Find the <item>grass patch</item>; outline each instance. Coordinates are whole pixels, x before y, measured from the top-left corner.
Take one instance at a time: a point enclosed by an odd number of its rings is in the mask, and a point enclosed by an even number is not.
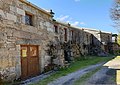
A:
[[[76,81],[75,82],[73,85],[86,85],[84,84],[85,82],[86,81],[95,73],[99,70],[100,70],[101,67],[99,67],[94,70],[85,74],[79,79]]]
[[[64,76],[70,73],[74,72],[78,70],[86,67],[90,65],[96,64],[101,62],[105,62],[113,58],[111,57],[98,57],[96,56],[92,57],[94,56],[89,56],[87,59],[83,60],[76,61],[76,60],[73,62],[71,64],[68,68],[64,68],[59,70],[59,71],[52,75],[42,80],[35,84],[31,84],[34,85],[46,85],[52,81],[53,81],[58,78],[62,76]]]

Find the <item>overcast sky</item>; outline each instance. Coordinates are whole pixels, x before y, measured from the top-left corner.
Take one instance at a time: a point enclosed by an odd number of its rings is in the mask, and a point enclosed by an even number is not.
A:
[[[117,33],[117,30],[116,29],[112,27],[113,23],[111,19],[110,18],[110,8],[112,7],[113,3],[114,0],[27,0],[30,1],[32,3],[33,3],[41,8],[48,10],[52,9],[53,10],[55,14],[54,18],[61,21],[65,22],[69,22],[70,24],[75,25],[80,27],[84,27],[97,29],[99,30],[106,31],[114,33]]]

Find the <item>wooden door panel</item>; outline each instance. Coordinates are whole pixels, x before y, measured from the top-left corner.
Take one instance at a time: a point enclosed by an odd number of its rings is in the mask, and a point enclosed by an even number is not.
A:
[[[38,70],[39,63],[38,62],[38,58],[33,58],[31,57],[29,61],[29,63],[28,70],[29,68],[28,73],[30,76],[37,75],[39,71],[38,72],[39,68]]]
[[[28,74],[27,69],[27,58],[25,58],[23,59],[22,57],[21,61],[22,65],[21,63],[22,70],[21,68],[21,76],[23,79],[27,77],[27,72]]]
[[[28,66],[27,62],[28,58],[27,60],[28,52],[28,47],[26,46],[21,46],[21,69],[22,67],[21,72],[21,77],[23,78],[27,77],[28,73],[27,75],[28,72],[27,71],[27,64]]]
[[[34,76],[32,75],[37,75],[39,73],[38,69],[39,71],[38,66],[39,68],[39,63],[38,59],[39,61],[37,54],[38,56],[38,47],[36,46],[30,46],[29,48],[30,52],[29,59],[29,67],[28,65],[29,73],[28,71],[29,75]]]
[[[27,78],[35,76],[39,74],[39,58],[38,55],[39,57],[38,50],[38,46],[30,45],[28,45],[24,46],[26,45],[22,46],[21,44],[21,73],[22,73],[21,77],[23,78]]]
[[[37,48],[38,50],[37,46],[30,46],[30,55],[28,56],[36,56],[36,58],[38,54],[36,53],[38,53],[37,50],[38,52]]]

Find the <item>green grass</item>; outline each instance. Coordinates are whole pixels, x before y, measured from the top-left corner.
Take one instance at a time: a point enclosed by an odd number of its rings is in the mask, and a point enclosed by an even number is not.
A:
[[[95,73],[99,70],[100,70],[101,67],[99,67],[94,70],[85,74],[79,79],[76,81],[75,82],[73,85],[85,85],[85,81],[86,81]]]
[[[58,78],[62,76],[64,76],[70,73],[74,72],[78,70],[86,67],[90,65],[96,64],[101,62],[105,62],[111,59],[111,57],[97,57],[93,56],[95,57],[91,56],[93,57],[89,56],[88,59],[79,61],[76,61],[72,63],[71,64],[68,68],[60,69],[61,70],[52,75],[42,80],[35,84],[31,84],[34,85],[46,85],[50,82],[53,81]]]

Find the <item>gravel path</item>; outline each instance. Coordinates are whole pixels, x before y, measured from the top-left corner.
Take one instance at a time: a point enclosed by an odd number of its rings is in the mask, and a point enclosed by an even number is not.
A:
[[[82,85],[116,85],[115,81],[113,80],[116,76],[116,70],[107,68],[108,67],[102,67],[101,70],[100,70],[93,75],[92,76],[92,77],[87,80],[89,81],[87,81]]]
[[[75,82],[74,81],[78,79],[85,74],[93,70],[98,67],[103,65],[105,63],[100,63],[98,64],[89,66],[89,67],[82,69],[67,75],[59,78],[52,82],[47,85],[71,85]]]

